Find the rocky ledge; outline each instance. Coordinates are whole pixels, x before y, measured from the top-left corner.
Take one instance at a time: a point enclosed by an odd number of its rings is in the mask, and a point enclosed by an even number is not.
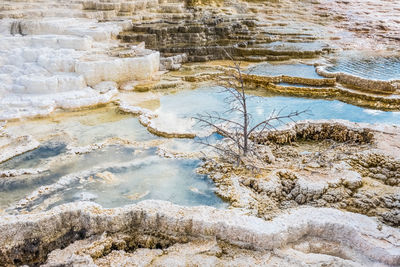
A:
[[[362,215],[325,208],[301,208],[279,216],[270,221],[244,215],[234,211],[226,211],[208,207],[181,207],[168,202],[151,200],[141,202],[136,205],[113,209],[103,209],[98,205],[91,203],[77,203],[60,206],[48,212],[28,215],[11,215],[1,216],[0,229],[2,233],[0,237],[0,261],[6,264],[46,264],[46,266],[57,266],[61,264],[70,264],[76,266],[89,266],[102,265],[115,259],[124,260],[130,259],[131,265],[134,259],[158,266],[168,263],[182,265],[200,262],[212,264],[232,262],[247,264],[246,258],[255,263],[285,263],[305,265],[310,264],[338,264],[351,265],[379,263],[385,265],[400,265],[400,235],[398,230],[381,224],[375,220]],[[228,259],[235,251],[239,252],[235,257]],[[178,261],[177,255],[183,255]]]
[[[383,223],[399,227],[400,223],[400,197],[399,193],[400,169],[400,148],[398,144],[400,137],[397,126],[378,126],[329,120],[331,121],[306,121],[290,125],[278,131],[267,132],[253,141],[259,145],[257,151],[261,159],[244,159],[245,166],[257,166],[258,170],[254,172],[223,158],[208,158],[198,172],[209,174],[218,187],[217,193],[222,197],[230,201],[233,207],[240,208],[246,212],[269,220],[280,213],[282,209],[288,209],[304,205],[309,205],[317,207],[330,207],[378,217]],[[246,165],[246,160],[250,161],[251,165]]]
[[[5,161],[11,158],[36,148],[41,144],[29,135],[18,136],[14,136],[8,133],[4,128],[4,124],[0,126],[0,149],[1,153],[0,158],[0,163]]]

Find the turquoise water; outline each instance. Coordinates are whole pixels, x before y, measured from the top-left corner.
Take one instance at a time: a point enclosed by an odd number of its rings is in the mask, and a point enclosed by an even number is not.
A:
[[[83,171],[97,170],[88,176],[84,176],[70,184],[66,184],[65,188],[42,199],[36,200],[26,207],[25,211],[31,211],[49,209],[57,205],[77,201],[93,201],[107,208],[116,207],[134,203],[146,199],[154,199],[167,200],[180,205],[207,205],[221,207],[226,205],[214,192],[214,183],[206,176],[197,174],[195,170],[200,162],[199,160],[164,158],[156,155],[156,148],[145,149],[113,145],[86,154],[74,156],[68,160],[63,160],[53,165],[51,170],[32,178],[28,176],[24,178],[22,183],[6,182],[5,180],[0,183],[0,208],[5,208],[23,198],[39,187],[56,183],[66,175],[77,174]],[[30,158],[22,156],[26,162],[31,164],[33,168],[42,166],[42,162],[34,161]],[[109,173],[113,179],[102,178],[101,173]],[[17,168],[21,165],[12,165]]]
[[[37,149],[18,156],[0,165],[0,169],[38,168],[49,166],[49,170],[37,175],[27,175],[18,179],[1,178],[0,187],[0,208],[5,209],[31,193],[41,186],[57,183],[63,176],[95,169],[93,173],[69,184],[63,189],[37,201],[28,207],[25,211],[34,211],[46,209],[68,202],[87,200],[94,201],[106,207],[115,207],[133,203],[146,199],[157,199],[166,200],[183,205],[209,205],[219,207],[227,206],[214,192],[215,186],[206,176],[197,174],[195,170],[200,161],[189,159],[171,159],[158,156],[155,148],[142,148],[120,145],[112,145],[80,155],[68,154],[67,148],[68,138],[56,138],[54,142],[50,140]],[[293,120],[315,119],[342,119],[356,122],[400,124],[400,112],[385,112],[358,107],[335,100],[324,100],[279,96],[270,96],[255,97],[248,92],[248,112],[252,114],[251,125],[268,117],[273,110],[282,110],[281,114],[309,109],[312,114],[303,114]],[[131,140],[150,140],[154,138],[141,126],[133,116],[122,116],[110,113],[111,120],[98,120],[95,124],[92,115],[79,116],[79,119],[64,120],[46,128],[41,128],[41,133],[50,134],[54,132],[68,133],[77,144],[86,144],[112,137],[119,137]],[[223,112],[234,106],[225,101],[228,93],[221,93],[220,87],[205,87],[194,90],[189,90],[162,96],[160,100],[160,108],[156,111],[160,116],[169,119],[160,121],[168,125],[173,125],[188,121],[193,122],[191,117],[208,112]],[[194,140],[183,140],[169,142],[164,146],[168,149],[184,152],[198,151],[199,147]],[[228,119],[239,120],[240,114],[233,112],[228,112],[222,115]],[[217,135],[212,135],[214,141],[222,138]],[[194,123],[193,128],[202,129],[200,125]],[[40,136],[39,132],[32,135]],[[101,116],[107,116],[107,111]],[[50,125],[46,122],[42,125]]]
[[[311,99],[281,96],[255,97],[250,96],[248,100],[248,108],[252,118],[253,123],[264,119],[274,110],[282,110],[281,114],[287,114],[292,111],[300,111],[309,109],[312,114],[305,114],[293,119],[297,120],[312,119],[339,119],[348,120],[354,122],[379,123],[400,124],[400,112],[388,112],[368,109],[352,105],[336,100],[327,100]],[[221,88],[215,87],[205,87],[196,90],[186,91],[173,95],[165,95],[160,99],[161,107],[156,111],[160,114],[173,114],[169,117],[186,118],[190,118],[198,114],[204,114],[207,112],[225,112],[230,106],[223,100],[227,97],[227,93],[221,93]],[[225,113],[226,118],[234,118],[239,119],[240,115],[233,113]]]
[[[221,207],[225,205],[223,201],[214,194],[214,185],[210,179],[194,172],[200,161],[181,159],[168,159],[157,156],[155,148],[147,149],[126,145],[110,145],[82,154],[69,153],[68,146],[84,146],[98,142],[103,142],[110,138],[117,138],[139,143],[162,139],[151,134],[140,124],[134,115],[117,113],[115,108],[101,108],[93,110],[65,114],[55,117],[32,121],[28,123],[11,125],[8,130],[14,133],[24,132],[41,141],[40,147],[13,158],[0,164],[0,170],[27,169],[43,169],[41,173],[13,178],[1,177],[0,182],[0,209],[6,209],[27,196],[42,186],[49,186],[55,184],[66,175],[79,174],[84,171],[109,172],[117,178],[117,183],[106,183],[94,173],[93,181],[89,182],[89,177],[82,177],[82,182],[76,182],[69,184],[63,189],[30,204],[26,211],[44,210],[59,204],[80,200],[91,200],[108,207],[115,207],[133,203],[145,199],[161,199],[184,205],[209,205]],[[169,142],[165,147],[173,150],[190,152],[201,149],[191,139],[188,143],[180,139],[179,142]]]
[[[62,199],[51,206],[55,206],[63,203],[81,200],[92,200],[108,208],[117,207],[138,202],[147,199],[157,199],[170,201],[177,204],[190,206],[201,205],[206,205],[218,207],[222,207],[226,206],[225,202],[215,195],[213,182],[206,176],[197,174],[194,170],[199,164],[199,160],[177,159],[170,159],[153,156],[149,156],[146,161],[133,167],[123,168],[107,169],[115,176],[115,181],[110,183],[105,183],[94,175],[94,182],[86,183],[83,186],[75,185],[61,194]]]
[[[302,64],[276,64],[262,63],[249,68],[246,72],[251,74],[265,76],[278,76],[283,75],[297,77],[309,78],[316,79],[320,79],[324,78],[316,73],[314,66],[310,65]]]
[[[117,164],[131,160],[136,149],[115,145],[106,147],[86,154],[78,155],[66,155],[65,149],[58,149],[62,144],[50,146],[45,144],[41,147],[23,154],[1,164],[0,165],[0,170],[4,170],[30,168],[45,168],[48,163],[49,169],[37,175],[25,175],[18,179],[1,178],[0,183],[0,208],[3,208],[12,203],[21,199],[38,187],[45,185],[50,185],[56,182],[62,177],[66,175],[90,169],[103,164]]]

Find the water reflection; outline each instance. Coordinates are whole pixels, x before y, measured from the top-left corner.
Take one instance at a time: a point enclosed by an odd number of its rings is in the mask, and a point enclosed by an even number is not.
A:
[[[117,106],[106,106],[108,107],[72,112],[64,112],[55,114],[48,118],[27,121],[27,123],[10,123],[6,126],[8,132],[18,135],[22,133],[31,135],[36,139],[42,142],[55,136],[66,139],[70,145],[72,143],[77,146],[83,146],[104,141],[109,138],[117,137],[133,141],[147,141],[159,138],[148,132],[145,128],[141,126],[137,119],[132,115],[119,112]]]
[[[96,175],[91,178],[89,183],[85,183],[82,185],[76,185],[70,189],[65,191],[61,195],[61,200],[51,205],[53,206],[67,202],[91,199],[105,207],[116,207],[137,202],[146,199],[156,199],[167,200],[177,204],[192,206],[195,205],[207,205],[219,207],[225,206],[225,203],[215,195],[213,182],[204,175],[196,174],[194,170],[199,164],[198,160],[188,160],[169,159],[158,157],[157,158],[151,157],[148,163],[144,162],[136,166],[124,169],[110,169],[106,175],[112,176],[112,179],[104,179],[102,175]]]
[[[292,111],[310,109],[312,114],[304,114],[293,119],[298,120],[311,119],[315,120],[320,119],[339,119],[348,120],[354,122],[379,123],[400,124],[400,112],[372,112],[368,109],[352,105],[336,100],[329,100],[311,99],[281,96],[266,96],[262,97],[249,97],[248,102],[248,108],[252,118],[253,123],[263,120],[274,110],[282,110],[282,114],[286,114]],[[207,112],[224,112],[229,108],[227,103],[225,103],[226,93],[222,93],[220,88],[216,87],[206,87],[195,90],[184,91],[174,95],[166,95],[161,97],[161,105],[157,112],[159,114],[171,114],[170,117],[184,118],[189,121],[197,114],[203,114]],[[230,113],[225,115],[231,119],[240,119],[240,114],[234,113]],[[200,129],[198,125],[193,127]],[[168,123],[174,123],[169,121]]]
[[[139,148],[132,145],[108,145],[85,154],[68,153],[67,144],[84,145],[105,140],[111,137],[118,137],[133,141],[154,140],[160,139],[147,132],[146,128],[140,125],[136,117],[116,112],[115,107],[84,112],[71,115],[33,121],[25,124],[11,124],[7,129],[11,131],[31,134],[43,144],[37,149],[14,158],[0,165],[0,169],[43,168],[49,167],[42,173],[12,178],[2,178],[0,185],[0,210],[5,208],[28,195],[39,186],[55,184],[65,175],[96,169],[91,175],[77,180],[36,203],[32,208],[46,209],[62,203],[80,200],[93,200],[107,207],[115,207],[136,202],[145,199],[161,199],[184,205],[209,205],[222,207],[226,204],[214,194],[214,185],[206,176],[196,174],[195,169],[199,161],[191,159],[176,159],[157,156],[156,148]],[[373,111],[344,103],[336,100],[332,101],[279,96],[265,95],[261,97],[249,97],[248,102],[249,111],[252,115],[252,123],[262,120],[274,110],[282,109],[282,114],[297,110],[310,109],[313,114],[304,114],[294,119],[298,120],[309,119],[343,119],[355,122],[382,123],[391,123],[400,124],[400,112]],[[176,124],[188,122],[188,128],[202,128],[198,125],[193,125],[192,116],[209,112],[224,112],[229,108],[224,100],[228,96],[217,87],[206,87],[195,90],[183,91],[173,95],[163,95],[160,100],[160,107],[155,111],[159,116],[159,122],[174,128]],[[184,153],[197,152],[202,148],[196,141],[183,139],[167,142],[158,148]],[[231,119],[240,119],[240,115],[233,112],[224,114]],[[214,133],[211,137],[213,143],[222,137]],[[58,138],[61,135],[69,138]],[[249,92],[250,96],[256,92]]]
[[[310,52],[322,50],[324,48],[328,47],[327,45],[319,42],[290,42],[274,41],[276,42],[267,43],[260,46],[267,48],[268,48],[275,51],[310,51]]]
[[[50,185],[56,182],[63,176],[92,168],[106,164],[116,164],[132,160],[134,155],[135,149],[129,147],[117,146],[109,146],[89,153],[80,155],[67,155],[64,150],[57,149],[57,146],[53,151],[48,152],[49,147],[45,150],[39,148],[30,152],[21,155],[11,160],[0,165],[0,169],[5,170],[9,169],[36,168],[47,168],[49,169],[36,175],[23,175],[17,178],[2,178],[0,185],[0,208],[4,208],[16,201],[21,199],[38,187],[43,186]],[[51,154],[51,157],[43,157],[48,155]],[[31,157],[32,154],[38,157]],[[41,154],[44,150],[46,154]]]
[[[5,162],[0,164],[0,169],[11,169],[30,168],[34,168],[40,165],[44,161],[48,159],[66,152],[66,144],[59,142],[46,142],[38,147],[38,148],[15,157]]]

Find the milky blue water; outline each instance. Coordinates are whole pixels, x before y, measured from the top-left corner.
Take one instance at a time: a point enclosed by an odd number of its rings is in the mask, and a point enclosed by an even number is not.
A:
[[[83,112],[77,112],[75,116],[38,120],[22,125],[17,125],[9,131],[31,134],[38,139],[44,139],[48,136],[57,136],[47,141],[43,141],[38,148],[20,155],[0,164],[0,170],[36,168],[45,170],[37,175],[27,175],[16,178],[0,177],[0,209],[4,209],[22,199],[41,186],[49,186],[56,183],[66,175],[75,174],[100,168],[100,172],[108,171],[118,179],[116,183],[108,183],[94,175],[92,182],[88,182],[89,177],[82,177],[82,182],[76,182],[69,184],[62,190],[49,195],[47,199],[41,199],[35,202],[32,207],[28,207],[25,211],[33,211],[37,206],[41,209],[47,209],[59,204],[76,201],[89,200],[94,201],[107,207],[115,207],[134,203],[144,199],[155,199],[168,200],[174,203],[184,205],[209,205],[221,207],[226,204],[214,193],[214,183],[208,178],[195,172],[200,161],[181,159],[168,159],[157,156],[155,148],[147,149],[121,145],[110,145],[86,153],[74,155],[68,152],[68,146],[84,146],[98,142],[102,142],[109,138],[119,138],[139,142],[161,139],[151,134],[140,124],[135,116],[117,113],[114,108],[103,108],[98,110]],[[192,152],[196,147],[192,140],[188,142],[172,142],[168,148]],[[120,164],[128,164],[127,168],[119,168]]]
[[[0,170],[20,169],[29,168],[35,169],[40,168],[44,169],[45,171],[33,176],[24,175],[19,179],[8,179],[5,177],[0,180],[0,208],[4,208],[11,203],[21,199],[33,190],[41,186],[55,183],[64,176],[72,173],[76,173],[96,167],[105,164],[117,164],[129,161],[133,159],[135,150],[133,148],[116,145],[108,146],[102,149],[97,150],[84,154],[66,156],[65,144],[61,143],[46,143],[36,149],[15,157],[10,160],[0,164]],[[51,160],[53,162],[48,170],[46,166]],[[65,158],[60,160],[60,156]]]
[[[5,208],[26,196],[40,186],[53,184],[65,175],[104,166],[99,172],[110,172],[116,181],[109,182],[94,174],[92,178],[83,176],[81,181],[70,184],[63,190],[49,196],[47,200],[35,204],[33,208],[47,209],[62,203],[86,200],[94,201],[106,207],[115,207],[134,203],[146,199],[155,199],[168,200],[181,205],[209,205],[223,208],[226,204],[214,193],[215,187],[209,178],[194,172],[200,161],[187,159],[169,159],[158,156],[155,148],[145,149],[114,145],[85,154],[72,156],[65,160],[58,161],[50,170],[38,175],[21,179],[3,179],[0,185],[0,208]],[[324,100],[279,96],[252,97],[249,91],[248,106],[249,112],[252,116],[252,124],[267,118],[273,110],[281,110],[281,114],[309,109],[311,114],[307,113],[293,118],[294,120],[315,119],[341,119],[357,122],[400,124],[400,112],[385,112],[358,107],[335,100]],[[189,90],[162,96],[160,100],[160,107],[156,112],[172,119],[164,122],[168,124],[174,124],[172,118],[185,118],[189,120],[197,114],[204,114],[208,112],[223,112],[233,106],[224,101],[228,93],[221,93],[220,87],[206,87],[193,90]],[[65,129],[75,136],[87,136],[80,143],[90,142],[96,133],[101,132],[107,137],[122,137],[134,140],[142,140],[140,133],[145,128],[131,121],[137,119],[131,116],[122,116],[112,122],[101,120],[95,123],[81,123],[82,121],[93,122],[92,117],[88,115],[81,115],[78,122],[67,123]],[[67,154],[65,143],[43,143],[39,149],[28,152],[0,165],[1,169],[22,168],[39,168],[58,157]],[[181,140],[171,144],[169,148],[189,152],[194,150],[193,140]],[[227,112],[222,115],[228,119],[240,120],[240,115],[234,112]],[[131,162],[135,163],[123,168],[117,166]],[[146,131],[147,139],[152,139]],[[215,140],[221,136],[213,136]],[[133,127],[132,131],[125,130]],[[115,114],[109,115],[114,118]],[[51,127],[48,131],[53,131]]]
[[[339,119],[348,120],[354,122],[377,123],[400,124],[400,112],[390,112],[373,110],[352,105],[336,100],[328,100],[312,99],[282,96],[256,97],[251,97],[249,94],[248,105],[249,112],[253,118],[253,123],[264,119],[274,110],[282,110],[280,114],[287,114],[293,111],[300,111],[309,109],[312,114],[304,114],[293,119],[295,120],[314,119]],[[171,113],[175,116],[181,118],[189,118],[199,114],[204,114],[207,112],[225,112],[230,106],[223,100],[227,97],[227,93],[221,93],[221,88],[217,87],[206,87],[195,90],[190,90],[181,92],[177,94],[163,96],[160,101],[161,106],[157,113],[164,114]],[[228,118],[241,118],[238,114],[230,112],[224,115]]]
[[[151,154],[147,153],[148,161],[128,168],[113,168],[107,169],[115,176],[115,181],[111,183],[105,182],[95,176],[93,182],[85,183],[81,186],[76,184],[61,194],[61,200],[53,204],[53,206],[68,202],[87,200],[91,200],[96,202],[107,208],[117,207],[138,202],[147,199],[157,199],[170,201],[177,204],[191,206],[202,205],[206,205],[218,207],[223,207],[227,204],[214,194],[214,183],[207,176],[198,174],[194,170],[197,168],[200,161],[187,159],[171,159],[151,156]]]
[[[0,170],[3,169],[27,168],[33,168],[39,165],[39,164],[47,159],[51,158],[60,154],[65,153],[66,149],[66,144],[59,142],[46,142],[38,147],[38,148],[15,157],[3,163],[0,163]]]
[[[107,208],[117,207],[135,203],[147,199],[157,199],[170,201],[177,204],[190,206],[201,205],[207,205],[224,208],[227,204],[214,193],[215,185],[207,176],[198,174],[194,171],[200,165],[200,160],[164,158],[156,155],[156,148],[144,149],[113,145],[85,154],[76,156],[65,162],[61,161],[50,170],[33,179],[25,177],[22,184],[8,183],[4,180],[0,185],[0,207],[5,208],[9,205],[18,201],[40,186],[56,183],[66,175],[79,174],[80,172],[96,168],[99,170],[88,177],[83,177],[67,185],[60,191],[49,196],[47,202],[51,203],[48,207],[42,205],[46,199],[41,199],[35,202],[33,206],[27,207],[26,211],[32,211],[36,207],[48,209],[61,204],[77,201],[93,201]],[[22,155],[23,160],[33,167],[41,167],[41,162],[29,157]],[[107,172],[114,176],[115,181],[108,181],[95,174]],[[37,149],[35,153],[39,155],[42,149]],[[12,167],[21,167],[18,164]],[[56,151],[51,155],[56,156]]]

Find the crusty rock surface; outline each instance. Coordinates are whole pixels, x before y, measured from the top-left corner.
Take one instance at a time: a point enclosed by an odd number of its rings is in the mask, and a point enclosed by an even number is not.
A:
[[[139,45],[123,46],[113,39],[118,33],[131,27],[131,22],[127,20],[100,22],[103,12],[91,13],[96,17],[92,18],[87,16],[90,12],[85,11],[87,0],[76,4],[69,1],[48,1],[37,3],[29,1],[6,1],[0,5],[0,33],[2,40],[0,47],[0,120],[8,120],[26,117],[46,116],[58,108],[72,109],[109,103],[118,92],[119,83],[135,80],[145,80],[152,79],[159,70],[159,52],[148,50]],[[107,3],[97,6],[101,11]],[[108,82],[108,86],[104,86],[104,82]]]
[[[5,161],[11,158],[36,148],[41,144],[30,135],[16,136],[10,134],[4,129],[4,125],[0,125],[0,163]]]
[[[0,258],[3,263],[12,264],[31,263],[44,263],[49,253],[56,249],[63,248],[78,240],[86,239],[106,233],[103,237],[86,241],[79,241],[63,251],[56,251],[51,254],[48,262],[50,266],[59,259],[64,263],[68,262],[63,254],[73,254],[68,259],[90,264],[104,256],[110,258],[118,252],[110,252],[117,250],[131,250],[138,247],[165,249],[168,257],[155,259],[161,262],[175,259],[172,252],[191,245],[170,245],[192,241],[211,239],[244,249],[250,249],[266,253],[275,249],[283,249],[282,255],[293,244],[304,253],[324,253],[324,245],[339,243],[348,249],[346,259],[360,264],[375,262],[390,265],[398,265],[400,261],[400,235],[398,229],[379,224],[376,220],[362,215],[325,208],[299,208],[268,221],[254,217],[242,215],[234,211],[224,211],[209,207],[181,207],[168,202],[151,200],[141,202],[136,205],[113,209],[103,209],[98,205],[86,202],[63,205],[47,212],[28,215],[6,215],[1,217],[0,224]],[[200,244],[192,243],[196,248],[192,253],[211,246],[204,241]],[[143,252],[149,257],[155,257],[161,254],[160,249],[153,252]],[[247,252],[255,258],[258,252]],[[311,246],[310,240],[318,242]],[[133,253],[144,253],[139,250]],[[120,238],[115,237],[120,233]]]
[[[286,126],[280,130],[268,132],[254,141],[261,143],[260,149],[266,146],[271,146],[273,161],[252,163],[259,167],[259,172],[254,173],[223,159],[207,159],[198,171],[209,174],[218,187],[217,193],[222,197],[230,201],[233,206],[255,215],[268,219],[273,217],[282,210],[304,205],[342,209],[377,217],[384,223],[398,227],[400,219],[399,184],[400,148],[396,145],[400,138],[397,126],[379,126],[360,124],[341,121],[306,121]]]

